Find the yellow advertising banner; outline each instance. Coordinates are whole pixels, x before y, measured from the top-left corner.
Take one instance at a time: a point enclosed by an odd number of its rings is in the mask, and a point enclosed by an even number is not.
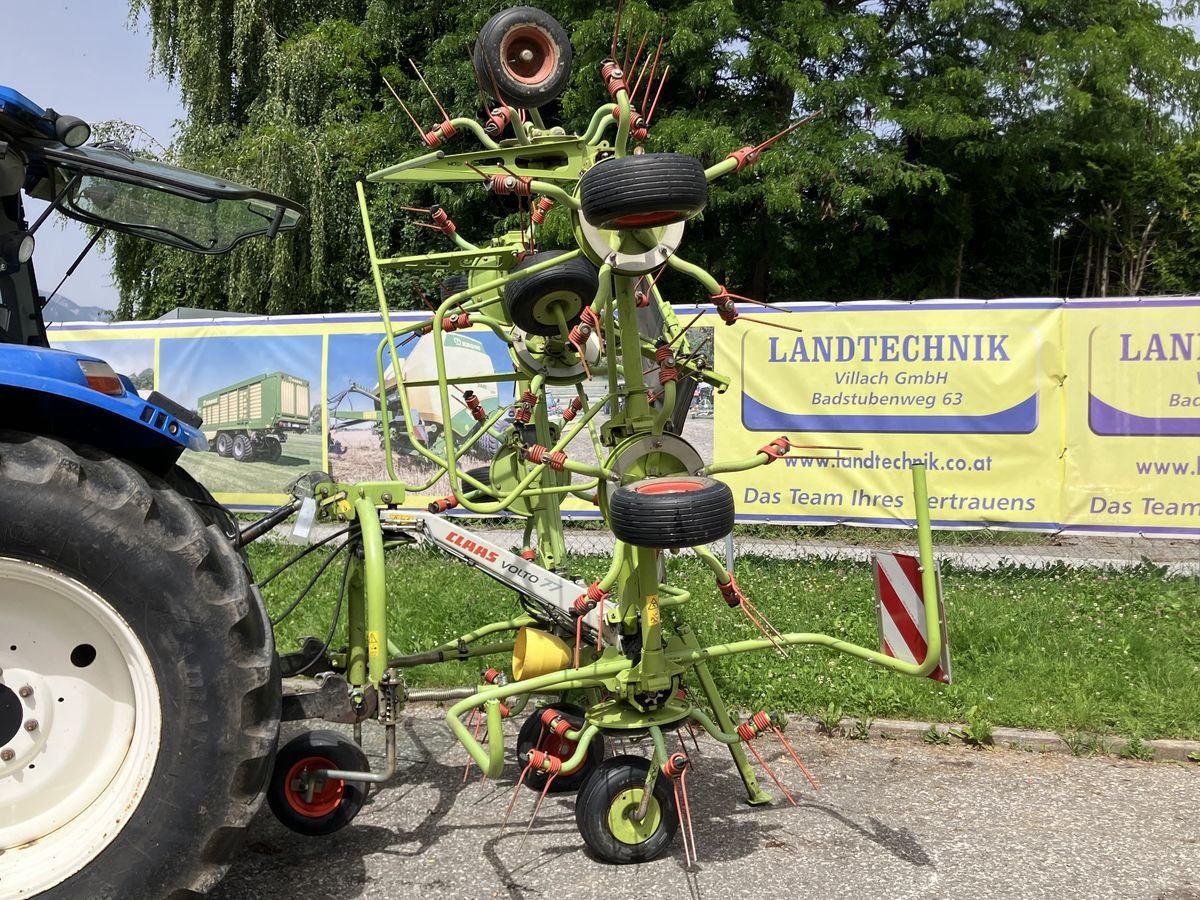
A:
[[[1200,536],[1200,298],[1171,299],[950,301],[779,305],[747,315],[729,328],[714,314],[700,316],[697,335],[711,332],[716,369],[731,379],[729,390],[716,397],[702,385],[681,436],[707,461],[745,460],[783,434],[797,447],[768,465],[720,476],[734,491],[740,521],[901,525],[914,520],[909,469],[917,460],[927,466],[932,519],[937,527],[991,527]],[[264,509],[283,500],[290,479],[318,467],[345,481],[386,479],[380,409],[385,400],[394,406],[395,377],[380,359],[382,324],[377,314],[53,326],[53,343],[107,359],[141,388],[155,388],[189,407],[239,385],[307,384],[308,420],[257,424],[262,441],[238,457],[235,433],[210,420],[204,427],[214,448],[207,454],[188,451],[181,461],[224,502],[243,509]],[[510,348],[490,330],[445,337],[458,375],[480,374],[479,394],[490,410],[513,403]],[[393,431],[394,467],[401,480],[424,487],[407,498],[414,509],[447,492],[401,428]],[[442,407],[419,389],[408,396],[418,438],[435,451],[448,428],[458,433],[473,426],[464,406],[445,422]],[[405,379],[428,378],[428,335],[402,349]],[[547,399],[553,415],[575,390],[557,389]],[[595,508],[572,499],[568,514],[596,516]],[[487,465],[486,453],[468,464]]]
[[[1065,354],[1072,377],[1066,381],[1065,399],[1068,406],[1062,522],[1075,526],[1101,526],[1105,531],[1196,535],[1200,530],[1200,301],[1193,298],[1076,302],[1064,306]]]
[[[813,523],[893,524],[914,519],[910,466],[919,460],[927,465],[932,517],[943,526],[991,524],[1043,528],[1056,524],[1061,488],[1059,445],[1063,431],[1061,393],[1064,375],[1059,344],[1058,303],[1044,301],[985,303],[964,302],[808,304],[758,313],[739,330],[717,330],[717,368],[734,375],[730,398],[717,403],[717,458],[747,457],[779,434],[804,447],[765,467],[725,476],[742,510],[764,519]]]

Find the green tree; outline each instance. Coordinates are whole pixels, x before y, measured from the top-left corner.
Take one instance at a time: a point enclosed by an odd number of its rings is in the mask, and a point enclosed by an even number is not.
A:
[[[682,254],[709,267],[731,290],[771,299],[1092,293],[1181,283],[1189,277],[1189,255],[1170,242],[1188,238],[1182,211],[1170,198],[1196,111],[1196,39],[1170,16],[1194,12],[1191,2],[1164,8],[1147,0],[1006,0],[788,0],[629,0],[624,9],[619,50],[664,36],[663,60],[672,66],[654,117],[648,149],[688,152],[711,164],[738,147],[764,139],[808,112],[822,115],[774,147],[757,166],[713,185],[708,210],[690,226]],[[475,32],[500,6],[371,0],[131,0],[131,9],[149,15],[158,67],[178,81],[188,113],[176,148],[180,162],[273,190],[307,203],[311,217],[301,232],[278,241],[246,243],[214,269],[179,253],[117,241],[115,259],[124,315],[154,316],[179,304],[271,313],[364,309],[375,305],[353,183],[366,174],[426,149],[387,84],[427,128],[441,117],[407,62],[415,59],[451,114],[479,114],[482,105],[468,57]],[[516,224],[517,206],[474,187],[369,192],[377,243],[393,253],[445,248],[444,239],[419,227],[402,206],[442,202],[466,234],[478,239]],[[612,41],[614,9],[576,0],[553,0],[542,5],[569,27],[577,76],[545,116],[580,131],[606,95],[596,72]],[[389,296],[395,304],[419,307],[436,282],[408,274],[388,277]],[[671,297],[681,301],[701,299],[686,279],[667,280]],[[548,224],[547,237],[569,240],[565,216],[557,211]],[[1171,277],[1156,275],[1155,261],[1170,250]]]

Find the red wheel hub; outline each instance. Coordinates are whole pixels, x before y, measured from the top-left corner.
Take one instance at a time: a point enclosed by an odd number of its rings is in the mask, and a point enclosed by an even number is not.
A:
[[[702,485],[694,481],[686,480],[664,480],[649,484],[637,486],[635,490],[638,494],[655,495],[692,492],[700,489]]]
[[[678,210],[668,210],[627,215],[614,220],[610,224],[609,229],[636,228],[646,228],[675,223],[684,217]]]
[[[307,780],[305,774],[321,769],[334,769],[338,767],[326,757],[313,756],[304,758],[296,762],[287,773],[284,789],[288,804],[295,812],[306,817],[319,818],[333,813],[342,801],[345,784],[344,780],[326,778],[317,782],[314,787],[311,800],[307,799],[305,785]]]
[[[501,48],[501,58],[508,75],[522,84],[537,85],[549,78],[557,64],[557,53],[554,45],[549,36],[540,29],[532,26],[513,29],[503,36]]]

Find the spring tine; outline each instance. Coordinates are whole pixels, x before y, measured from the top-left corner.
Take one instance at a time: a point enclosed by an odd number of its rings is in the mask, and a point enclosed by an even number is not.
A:
[[[609,57],[615,61],[617,43],[620,32],[620,28],[623,9],[624,4],[624,0],[618,0],[612,40]]]
[[[658,87],[654,100],[646,117],[647,128],[651,122],[664,86],[670,71],[669,65],[664,68],[664,73]],[[647,87],[647,97],[649,92],[649,81]]]
[[[772,730],[780,740],[797,765],[805,776],[814,790],[819,790],[820,786],[801,761],[781,730],[773,724],[771,726]]]
[[[477,738],[480,726],[482,722],[481,710],[477,708],[471,711],[466,727],[470,728],[474,723],[474,728],[472,737]],[[467,783],[473,763],[473,758],[468,755],[468,759],[464,769],[463,784]]]
[[[645,105],[645,101],[649,99],[650,90],[656,75],[662,49],[665,39],[665,34],[660,39],[650,67],[650,72],[649,77],[646,81],[646,90],[642,100],[643,106]],[[636,86],[630,100],[632,103],[637,93]],[[638,78],[639,85],[641,81],[641,74],[645,74],[645,65],[642,71]],[[650,58],[647,54],[647,62],[650,62]]]
[[[631,63],[631,67],[629,71],[636,68],[647,38],[649,33],[647,29],[643,34],[641,41]],[[631,105],[636,94],[636,85],[630,94]],[[643,63],[643,73],[645,69],[645,65]],[[639,83],[641,76],[639,74]]]
[[[760,152],[789,134],[795,131],[803,125],[821,116],[822,110],[817,110],[794,123],[775,135],[762,142],[754,148],[754,152]]]
[[[685,821],[684,816],[684,805],[680,798],[680,784],[678,779],[672,779],[672,786],[679,826],[683,839],[683,848],[685,852],[685,864],[688,869],[693,865],[689,846]]]
[[[687,768],[681,773],[680,780],[680,791],[682,795],[684,808],[686,815],[687,830],[685,834],[685,841],[690,838],[692,859],[698,863],[698,855],[695,844],[694,829],[686,783]]]
[[[523,770],[518,780],[511,800],[506,811],[502,824],[501,835],[506,830],[507,824],[514,806],[521,787],[527,775],[532,767],[532,761],[530,761]]]
[[[448,121],[450,117],[428,84],[417,64],[410,58],[407,59],[420,80],[435,103],[442,115],[443,121]]]
[[[788,326],[773,322],[768,322],[747,316],[743,315],[738,318],[744,321],[790,331],[797,333],[803,333],[802,329]]]
[[[554,780],[557,776],[557,773],[552,773],[547,780],[534,808],[533,813],[522,838],[520,847],[523,847],[535,820],[542,806],[544,800]]]
[[[381,77],[387,87],[412,122],[418,133],[423,139],[425,133],[418,121],[415,118],[388,80],[381,73]]]
[[[793,806],[797,805],[795,800],[779,780],[771,768],[765,761],[750,741],[745,741],[746,745],[750,748],[753,754],[788,800]]]
[[[697,754],[699,754],[700,750],[696,729],[694,725],[690,720],[687,724],[689,733],[692,738]]]
[[[628,73],[629,69],[629,52],[632,45],[632,38],[634,31],[635,24],[632,16],[629,20],[625,44],[626,43],[623,59],[622,68],[624,72]]]

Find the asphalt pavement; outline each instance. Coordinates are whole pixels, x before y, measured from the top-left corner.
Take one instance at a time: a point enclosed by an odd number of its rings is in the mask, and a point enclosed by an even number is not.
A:
[[[755,743],[798,803],[791,806],[759,768],[760,781],[778,800],[769,807],[750,808],[726,749],[702,737],[687,779],[699,861],[688,868],[678,839],[665,857],[640,865],[611,866],[589,857],[576,828],[572,795],[550,795],[531,830],[524,832],[538,794],[522,786],[506,831],[500,827],[519,773],[512,757],[500,779],[482,784],[476,768],[464,786],[465,751],[451,739],[438,708],[416,704],[406,709],[400,733],[400,771],[391,783],[375,792],[353,824],[332,836],[306,839],[283,828],[265,808],[253,824],[243,853],[211,896],[217,900],[285,900],[547,898],[558,900],[649,898],[846,898],[900,900],[907,898],[1200,900],[1200,764],[1151,762],[918,744],[874,737],[866,742],[796,733],[792,743],[821,787],[815,792],[773,738]],[[382,765],[382,729],[367,725],[365,746],[374,766]]]

